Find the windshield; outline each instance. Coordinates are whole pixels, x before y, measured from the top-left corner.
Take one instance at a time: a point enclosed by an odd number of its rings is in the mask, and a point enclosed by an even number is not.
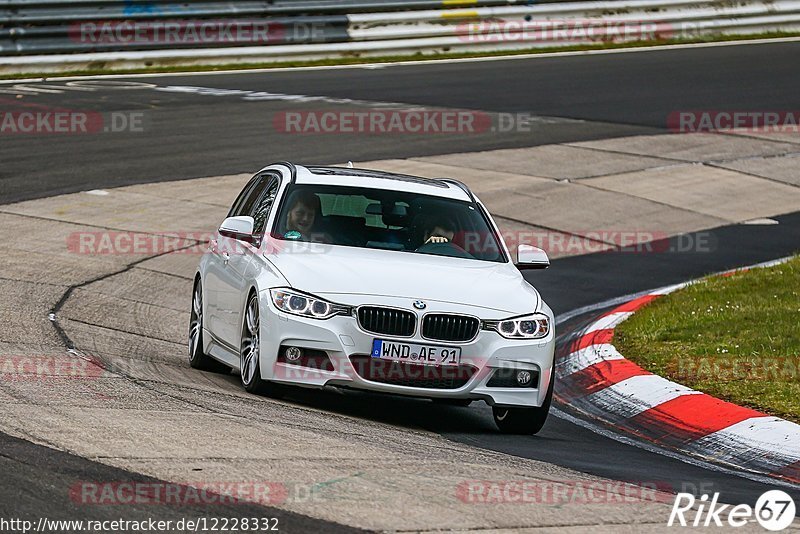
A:
[[[401,252],[438,255],[505,263],[505,256],[486,218],[476,204],[433,196],[396,191],[325,185],[305,185],[291,184],[287,190],[272,231],[274,237],[285,240],[320,242],[335,245],[390,250]]]

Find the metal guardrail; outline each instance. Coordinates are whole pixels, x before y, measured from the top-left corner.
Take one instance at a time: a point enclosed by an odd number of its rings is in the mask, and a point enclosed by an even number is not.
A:
[[[54,26],[20,26],[10,29],[0,28],[0,55],[18,55],[160,49],[171,48],[205,48],[227,46],[241,46],[245,44],[235,36],[248,34],[249,44],[282,44],[340,42],[349,40],[347,17],[342,14],[312,17],[274,17],[268,18],[198,20],[192,23],[198,30],[201,25],[210,29],[217,34],[216,38],[183,39],[181,43],[165,38],[166,32],[172,23],[137,23],[146,29],[147,38],[136,38],[133,29],[121,37],[118,32],[110,38],[103,30],[103,21]],[[178,30],[186,35],[187,23],[178,21]],[[263,38],[259,39],[253,33],[262,31]],[[124,23],[115,21],[109,24],[120,25]],[[230,32],[230,37],[224,34],[225,30]]]
[[[375,12],[422,9],[437,9],[468,6],[496,6],[528,3],[528,0],[268,0],[264,1],[242,0],[225,2],[206,0],[183,2],[137,0],[74,0],[69,2],[41,0],[0,0],[0,24],[21,23],[62,23],[74,21],[105,20],[135,20],[165,18],[295,15],[343,14],[361,12]]]
[[[377,13],[402,9],[439,9],[450,6],[505,6],[518,3],[517,0],[309,0],[230,1],[226,2],[204,0],[189,2],[134,0],[74,0],[69,2],[49,0],[0,0],[0,56],[34,54],[94,52],[170,48],[205,48],[219,46],[231,46],[336,42],[348,41],[348,13],[365,12]],[[270,35],[260,40],[246,39],[197,39],[180,42],[167,42],[156,39],[86,39],[82,31],[93,24],[120,25],[128,23],[145,27],[152,34],[172,23],[182,24],[185,32],[188,24],[209,26],[215,20],[219,31],[226,25],[241,29],[248,27],[263,30]]]
[[[713,29],[769,31],[790,31],[799,29],[800,0],[779,0],[768,2],[745,0],[735,3],[716,0],[618,0],[559,3],[525,6],[488,7],[446,12],[433,10],[382,14],[350,14],[350,40],[376,41],[455,37],[452,45],[494,43],[499,46],[523,43],[528,46],[543,45],[569,40],[575,44],[610,41],[687,37],[706,34]],[[580,31],[585,31],[586,37],[581,39]]]
[[[308,60],[347,56],[379,56],[462,51],[502,51],[580,44],[658,39],[721,34],[749,34],[771,32],[800,32],[800,0],[775,0],[767,2],[751,0],[621,0],[546,3],[506,0],[418,0],[404,3],[394,0],[275,0],[271,2],[193,2],[187,5],[170,2],[75,0],[68,9],[61,3],[43,0],[0,0],[0,73],[70,70],[88,67],[136,68],[159,64],[188,65]],[[151,37],[169,24],[177,25],[179,34],[195,25],[226,26],[249,29],[261,25],[265,39],[253,39],[252,31],[243,39],[206,39],[170,42]],[[92,24],[145,28],[144,39],[128,40],[97,38],[80,32]],[[81,18],[86,10],[98,15],[100,8],[107,8],[106,14],[120,14],[123,7],[132,9],[127,18]],[[66,14],[73,18],[61,18],[56,25],[42,13]],[[190,6],[191,16],[177,17],[174,8]],[[20,23],[25,16],[30,23]]]

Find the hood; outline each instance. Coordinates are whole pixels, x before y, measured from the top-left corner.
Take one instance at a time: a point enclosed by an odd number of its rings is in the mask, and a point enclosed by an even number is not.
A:
[[[293,288],[320,296],[340,294],[382,296],[445,302],[478,307],[501,312],[510,316],[536,312],[540,307],[540,296],[512,264],[393,251],[301,243],[293,243],[279,251],[265,254],[265,258],[277,268]]]

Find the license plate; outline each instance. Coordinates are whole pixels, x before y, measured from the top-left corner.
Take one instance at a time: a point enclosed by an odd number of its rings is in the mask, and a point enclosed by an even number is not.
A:
[[[374,339],[371,356],[380,359],[435,366],[456,366],[460,365],[461,347],[450,347],[426,345]]]

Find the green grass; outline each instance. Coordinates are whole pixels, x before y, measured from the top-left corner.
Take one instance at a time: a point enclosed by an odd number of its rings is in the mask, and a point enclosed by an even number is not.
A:
[[[752,35],[719,35],[691,38],[651,40],[626,43],[613,43],[609,42],[590,45],[577,45],[569,46],[525,49],[512,51],[452,52],[427,54],[393,55],[376,57],[352,56],[320,60],[302,60],[285,62],[269,62],[195,66],[175,65],[163,65],[133,69],[112,69],[101,64],[87,69],[54,73],[31,72],[15,74],[0,75],[0,79],[51,78],[91,75],[157,73],[208,72],[248,69],[350,65],[372,63],[397,63],[411,61],[431,61],[447,59],[512,56],[528,54],[539,54],[557,52],[605,50],[627,48],[639,48],[675,44],[691,44],[717,42],[736,40],[747,40],[794,37],[800,36],[800,32],[769,32]]]
[[[624,356],[650,371],[714,396],[775,415],[800,422],[800,255],[785,264],[738,273],[727,277],[714,276],[658,299],[643,308],[616,329],[613,343]]]

